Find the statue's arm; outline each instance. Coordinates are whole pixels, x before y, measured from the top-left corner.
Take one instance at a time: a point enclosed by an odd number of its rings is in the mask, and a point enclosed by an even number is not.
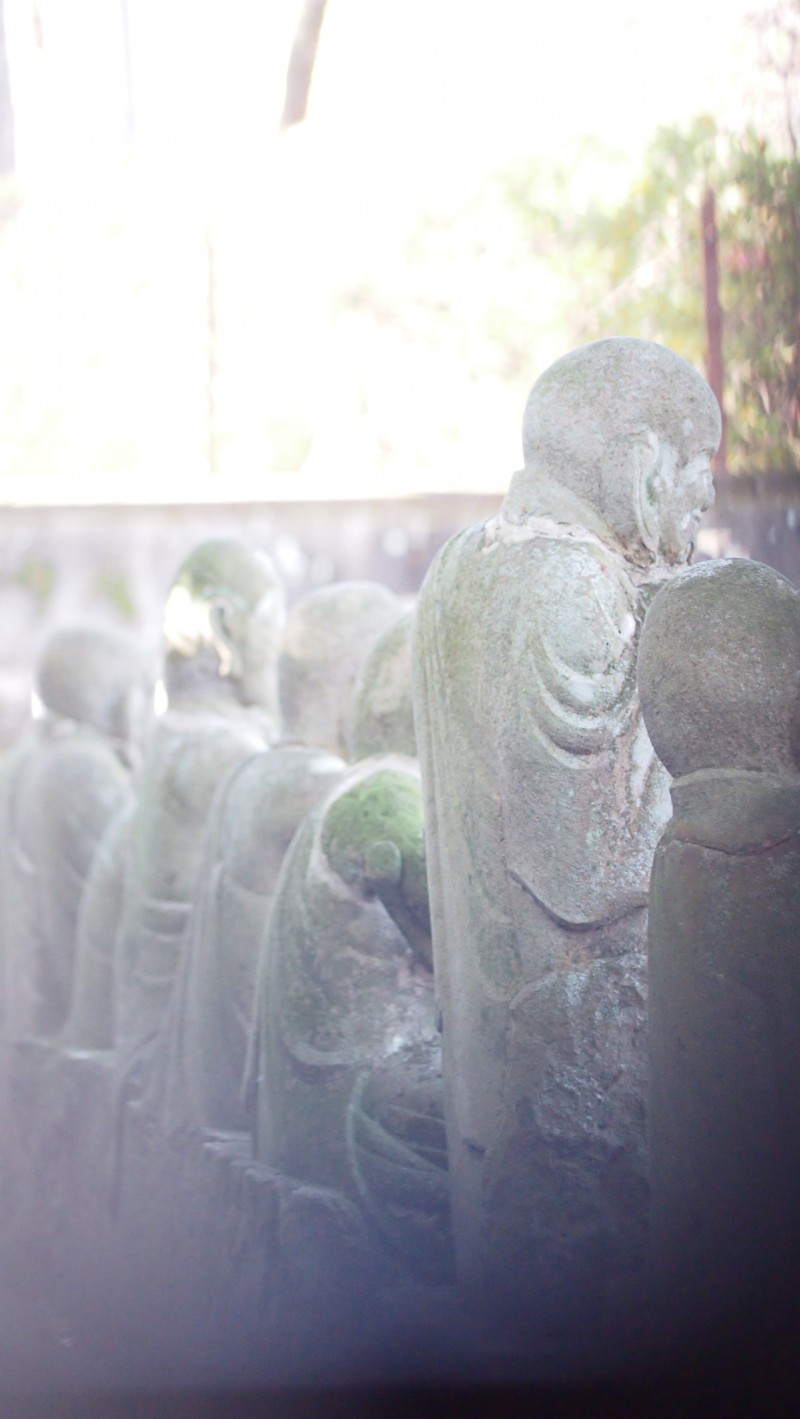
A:
[[[69,1017],[62,1038],[64,1045],[88,1048],[111,1048],[115,1036],[113,985],[115,946],[121,923],[125,873],[129,850],[131,825],[136,800],[132,796],[109,825],[95,852],[80,904],[76,934],[75,965]]]
[[[640,620],[637,592],[622,568],[599,547],[556,543],[543,565],[526,632],[526,657],[531,673],[534,713],[541,732],[557,749],[570,754],[600,753],[629,728],[636,710],[635,659]]]

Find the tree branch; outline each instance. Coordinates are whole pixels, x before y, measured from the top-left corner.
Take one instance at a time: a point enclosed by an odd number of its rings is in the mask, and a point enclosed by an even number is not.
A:
[[[284,108],[280,126],[283,130],[305,119],[312,77],[327,0],[305,0],[296,32],[287,72]]]

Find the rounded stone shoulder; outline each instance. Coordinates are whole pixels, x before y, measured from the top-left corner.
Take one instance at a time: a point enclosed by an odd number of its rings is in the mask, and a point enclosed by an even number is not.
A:
[[[131,780],[130,773],[111,743],[102,736],[89,730],[51,744],[43,761],[43,787],[45,794],[58,795],[60,805],[68,809],[74,817],[89,811],[91,801],[115,802],[128,796]],[[51,801],[51,807],[57,806]]]
[[[155,752],[151,757],[151,763],[161,781],[163,802],[171,802],[182,813],[207,813],[218,786],[232,769],[251,756],[264,752],[264,741],[250,727],[230,722],[203,722],[199,721],[185,732],[173,732],[165,723],[163,743],[154,746]]]
[[[229,774],[220,788],[213,815],[218,860],[226,862],[240,885],[259,894],[272,889],[281,861],[300,822],[330,794],[346,771],[346,763],[332,753],[291,745],[268,749],[247,759]]]
[[[101,736],[89,729],[48,745],[40,757],[37,771],[28,785],[33,820],[38,826],[40,861],[55,853],[59,860],[71,863],[81,879],[88,871],[93,853],[108,824],[131,797],[133,792],[129,773],[109,743]]]

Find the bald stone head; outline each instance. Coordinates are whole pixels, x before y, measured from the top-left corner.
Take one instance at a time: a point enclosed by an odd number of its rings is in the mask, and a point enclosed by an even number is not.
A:
[[[611,527],[635,560],[646,561],[661,557],[672,563],[685,562],[691,553],[701,515],[714,501],[710,462],[722,436],[719,404],[703,378],[681,357],[657,343],[634,338],[611,338],[593,342],[565,355],[546,370],[531,390],[523,420],[524,475],[519,475],[525,488],[534,488],[537,475],[545,474],[585,500]]]
[[[355,682],[351,703],[350,732],[351,757],[356,761],[375,754],[397,753],[416,758],[417,753],[412,694],[412,639],[415,611],[411,608],[379,636],[362,665]]]
[[[354,681],[377,638],[398,620],[403,608],[399,598],[381,584],[365,581],[332,583],[306,594],[294,607],[287,622],[280,659],[280,691],[285,737],[348,757],[347,724]]]
[[[703,769],[732,768],[796,775],[800,772],[800,590],[773,569],[744,559],[723,559],[699,563],[665,584],[648,609],[640,641],[638,660],[639,691],[647,730],[657,754],[674,778]]]
[[[181,664],[203,660],[216,678],[227,682],[235,698],[245,705],[262,706],[277,716],[277,660],[285,618],[285,590],[276,566],[267,553],[236,539],[210,539],[194,549],[180,566],[167,599],[164,616],[164,633],[167,650],[167,668],[175,682],[180,676]]]
[[[154,675],[149,656],[135,638],[118,628],[87,625],[77,625],[59,630],[50,637],[38,662],[36,676],[39,699],[50,714],[88,725],[117,739],[127,740],[141,731],[145,706],[151,700]]]

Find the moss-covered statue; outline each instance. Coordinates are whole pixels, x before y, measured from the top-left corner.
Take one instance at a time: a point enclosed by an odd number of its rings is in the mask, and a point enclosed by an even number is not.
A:
[[[82,896],[99,843],[111,820],[132,800],[131,769],[152,701],[152,669],[141,646],[124,632],[107,627],[83,626],[56,631],[44,649],[37,671],[37,689],[43,712],[28,740],[6,759],[0,780],[0,887],[0,931],[3,955],[5,1028],[10,1039],[27,1035],[52,1036],[63,1026],[70,1006],[78,916]]]
[[[433,995],[421,788],[414,760],[388,754],[359,764],[299,829],[284,864],[265,941],[260,986],[256,1089],[257,1095],[256,1151],[259,1158],[295,1178],[336,1188],[360,1204],[399,1265],[434,1276],[445,1274],[448,1250],[448,1193],[440,1087],[439,1046]]]
[[[244,759],[262,750],[279,735],[277,662],[285,613],[284,590],[273,563],[265,553],[236,540],[211,540],[198,546],[182,564],[166,602],[164,625],[166,644],[165,683],[169,706],[154,728],[141,776],[138,805],[130,829],[115,980],[115,1043],[120,1079],[138,1089],[135,1078],[159,1031],[171,989],[203,847],[204,835],[214,794],[225,776]]]
[[[680,357],[647,340],[608,338],[560,358],[532,387],[523,422],[524,468],[514,476],[499,515],[456,535],[435,558],[420,595],[415,650],[415,709],[425,790],[435,969],[442,1011],[446,1106],[458,1265],[463,1283],[495,1314],[521,1315],[524,1336],[597,1337],[641,1259],[647,1205],[644,1152],[646,903],[652,853],[669,811],[667,776],[652,752],[640,711],[635,680],[638,637],[648,599],[689,558],[701,515],[714,497],[709,463],[720,437],[720,411],[705,381]]]
[[[449,1201],[441,1090],[440,1042],[434,1004],[421,790],[416,759],[395,750],[414,749],[408,615],[385,630],[362,665],[347,717],[353,751],[367,748],[373,756],[355,765],[326,800],[300,827],[285,861],[261,955],[256,1017],[249,1066],[256,1116],[256,1155],[294,1178],[339,1189],[364,1210],[385,1259],[391,1257],[400,1271],[435,1279],[449,1274]]]

